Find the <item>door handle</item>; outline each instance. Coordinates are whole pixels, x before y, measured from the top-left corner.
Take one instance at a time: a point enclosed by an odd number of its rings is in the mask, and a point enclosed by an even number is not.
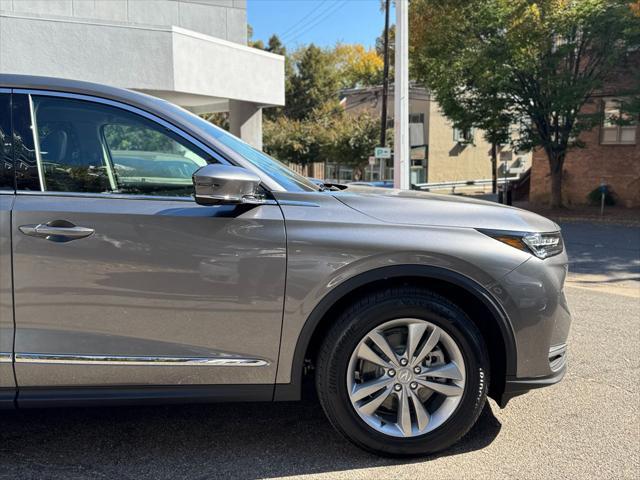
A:
[[[63,220],[56,220],[45,224],[29,225],[19,226],[19,230],[25,235],[37,237],[56,242],[67,242],[72,240],[84,238],[92,235],[95,231],[94,229],[75,225],[73,223]]]

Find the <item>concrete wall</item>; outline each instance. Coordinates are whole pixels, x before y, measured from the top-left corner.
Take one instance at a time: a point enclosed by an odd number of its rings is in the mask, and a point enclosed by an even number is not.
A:
[[[163,26],[177,26],[197,32],[238,43],[246,44],[247,38],[246,15],[246,0],[0,0],[0,11],[21,15],[55,17],[63,17],[81,20],[92,20],[116,22],[132,25]]]
[[[430,102],[429,109],[430,125],[428,146],[429,144],[428,182],[436,182],[470,180],[491,178],[490,145],[485,142],[481,131],[474,130],[474,144],[459,144],[453,140],[453,127],[451,123],[441,112],[438,103]]]
[[[260,105],[284,105],[284,57],[176,27],[131,26],[113,23],[83,22],[61,18],[25,17],[0,13],[0,71],[4,72],[78,79],[145,91],[189,107],[198,105],[205,109],[215,102],[221,102],[215,109],[228,110],[228,99],[245,101]]]

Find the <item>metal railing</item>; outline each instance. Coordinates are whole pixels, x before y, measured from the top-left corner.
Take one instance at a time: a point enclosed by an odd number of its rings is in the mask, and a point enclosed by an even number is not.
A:
[[[451,189],[451,193],[455,193],[455,189],[458,187],[484,187],[492,185],[492,179],[480,179],[476,180],[469,180],[457,181],[439,182],[414,184],[412,185],[415,189],[427,191],[434,190],[442,190]],[[504,185],[519,179],[519,177],[508,177],[506,178],[502,177],[497,179],[497,185]]]

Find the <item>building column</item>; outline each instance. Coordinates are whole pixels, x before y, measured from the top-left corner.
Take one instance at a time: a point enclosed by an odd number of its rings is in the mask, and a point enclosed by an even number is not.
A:
[[[230,132],[258,149],[262,149],[262,108],[253,103],[235,100],[229,100],[229,118]]]

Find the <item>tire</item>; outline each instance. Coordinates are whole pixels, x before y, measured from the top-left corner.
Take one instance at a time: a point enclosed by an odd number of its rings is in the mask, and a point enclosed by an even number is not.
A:
[[[316,360],[316,386],[320,403],[333,426],[346,438],[363,449],[384,456],[418,456],[430,454],[446,449],[465,435],[477,420],[485,404],[489,382],[489,359],[482,335],[462,309],[443,297],[427,290],[413,287],[395,287],[382,290],[357,298],[338,318],[325,337]],[[388,342],[401,337],[406,322],[406,344],[413,343],[408,339],[410,329],[419,328],[425,332],[417,351],[428,350],[426,337],[437,331],[439,342],[424,362],[434,361],[427,365],[414,363],[429,374],[438,370],[438,365],[462,364],[457,375],[435,381],[452,386],[445,395],[417,383],[419,379],[427,378],[432,381],[428,385],[442,389],[441,385],[435,385],[433,377],[419,376],[413,368],[403,367],[397,373],[362,359],[363,342],[389,365],[390,356],[385,356],[371,340],[373,332],[382,332]],[[360,379],[373,374],[383,376],[373,378],[396,383],[362,400],[353,400],[363,392],[354,393],[359,387],[371,385]],[[379,398],[385,394],[384,404],[370,416],[361,412],[371,408],[359,406]],[[400,344],[392,347],[396,354],[404,350],[403,355],[418,363],[419,355],[410,353],[411,348]],[[418,420],[418,406],[415,402],[426,396],[424,410],[428,415]],[[399,384],[401,380],[407,383],[407,368],[416,374],[411,383]],[[442,415],[430,416],[438,407],[449,413],[445,420]],[[405,411],[410,411],[411,426],[406,421]],[[451,397],[447,396],[456,384],[458,389]],[[415,323],[421,327],[408,327]],[[412,407],[400,407],[410,403]]]

